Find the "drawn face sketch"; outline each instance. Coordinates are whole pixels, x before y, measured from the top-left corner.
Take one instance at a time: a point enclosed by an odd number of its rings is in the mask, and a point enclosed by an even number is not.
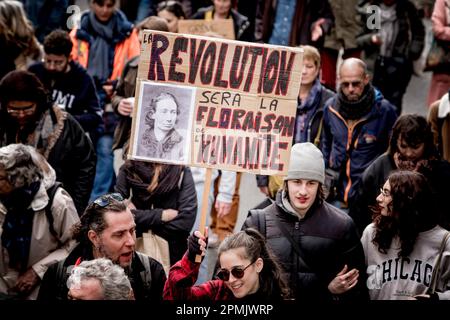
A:
[[[154,121],[154,128],[156,134],[157,130],[166,135],[170,130],[174,128],[177,118],[177,104],[172,98],[168,97],[156,102],[156,106],[155,111],[152,116],[152,118]]]

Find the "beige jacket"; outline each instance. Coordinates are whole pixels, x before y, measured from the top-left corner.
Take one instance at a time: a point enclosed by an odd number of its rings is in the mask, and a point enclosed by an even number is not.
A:
[[[75,246],[75,242],[71,240],[71,227],[80,220],[72,199],[68,193],[60,187],[55,194],[51,208],[54,219],[53,226],[62,244],[61,248],[50,233],[49,222],[45,214],[45,209],[49,200],[46,190],[55,184],[56,176],[55,172],[46,161],[43,157],[37,154],[36,159],[40,161],[39,165],[43,170],[44,174],[44,178],[37,193],[29,206],[35,211],[33,223],[28,265],[28,267],[32,267],[41,279],[46,271],[49,265],[66,257],[70,251]],[[18,272],[8,266],[9,259],[7,251],[3,246],[0,239],[0,293],[8,293],[8,289],[14,286],[18,276]],[[0,201],[0,226],[3,225],[7,211],[4,205]],[[35,299],[39,289],[38,286],[30,295],[27,299]],[[0,237],[3,229],[0,227]]]

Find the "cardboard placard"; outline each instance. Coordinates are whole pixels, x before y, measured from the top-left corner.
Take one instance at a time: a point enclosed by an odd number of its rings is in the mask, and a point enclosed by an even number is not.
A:
[[[176,34],[146,30],[143,35],[136,93],[136,106],[134,110],[131,142],[129,158],[154,161],[261,174],[286,174],[294,129],[298,95],[301,79],[303,52],[300,48],[276,46],[182,34]],[[166,112],[177,112],[177,124],[173,125],[173,117],[163,125],[159,125],[159,133],[152,133],[153,109],[157,99],[161,100],[161,92],[165,93],[164,105],[168,105]],[[159,155],[150,157],[147,148],[158,149]],[[172,132],[168,138],[160,138],[163,130]],[[178,150],[183,148],[183,157],[179,156]],[[177,107],[173,107],[175,99]]]
[[[194,35],[213,36],[218,36],[225,39],[235,40],[235,35],[233,21],[232,19],[210,20],[178,20],[178,32],[181,33]]]

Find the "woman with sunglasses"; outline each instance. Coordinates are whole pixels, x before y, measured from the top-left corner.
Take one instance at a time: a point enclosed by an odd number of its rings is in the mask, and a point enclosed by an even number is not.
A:
[[[188,250],[181,260],[172,267],[165,285],[163,299],[168,300],[210,300],[214,301],[231,300],[256,301],[264,300],[279,301],[288,298],[288,288],[282,276],[281,268],[272,253],[267,247],[264,239],[259,232],[254,229],[250,228],[225,238],[218,249],[218,259],[220,267],[215,280],[211,280],[200,285],[193,286],[197,279],[200,263],[195,262],[196,255],[205,256],[207,244],[207,230],[204,237],[198,230],[188,238]]]
[[[367,268],[367,284],[371,300],[399,300],[425,298],[438,299],[450,299],[450,291],[448,285],[450,278],[450,242],[445,238],[448,231],[438,225],[436,215],[430,202],[431,196],[431,191],[426,179],[422,174],[412,171],[398,171],[391,174],[382,188],[377,198],[378,206],[374,208],[374,221],[365,229],[361,240],[364,249]],[[432,274],[436,268],[441,245],[444,245],[442,259],[439,265],[441,269],[437,278],[436,293],[430,295],[427,291],[431,282]]]

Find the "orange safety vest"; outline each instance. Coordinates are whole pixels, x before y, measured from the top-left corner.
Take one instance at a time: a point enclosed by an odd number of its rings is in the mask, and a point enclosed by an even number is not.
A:
[[[113,70],[109,80],[117,80],[120,76],[124,67],[125,63],[129,60],[140,54],[140,44],[137,31],[134,27],[129,37],[124,40],[116,45],[115,49],[113,65]],[[88,65],[89,49],[89,44],[85,41],[80,40],[76,38],[77,29],[73,29],[70,33],[70,35],[73,45],[71,56],[72,60],[76,61],[80,64],[86,69]]]

